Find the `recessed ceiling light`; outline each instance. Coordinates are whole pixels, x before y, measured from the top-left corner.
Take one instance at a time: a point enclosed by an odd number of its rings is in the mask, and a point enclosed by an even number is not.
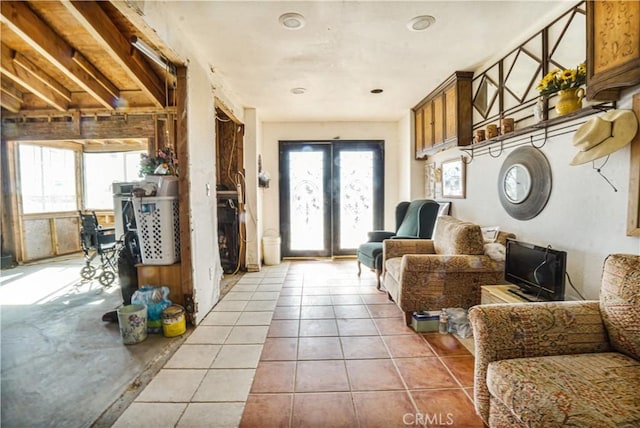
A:
[[[407,23],[407,27],[409,30],[417,32],[424,31],[436,22],[436,20],[433,16],[429,15],[424,15],[420,16],[416,16]]]
[[[295,30],[303,28],[306,22],[304,16],[298,13],[292,13],[286,13],[280,16],[279,19],[280,24],[286,29]]]
[[[383,89],[377,88],[376,89],[372,89],[370,92],[373,94],[379,94],[383,92]]]
[[[304,94],[306,91],[306,89],[302,87],[291,88],[290,92],[297,95],[300,94]]]

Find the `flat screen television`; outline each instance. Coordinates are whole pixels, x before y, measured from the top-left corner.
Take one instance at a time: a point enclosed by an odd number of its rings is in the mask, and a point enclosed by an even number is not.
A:
[[[509,239],[506,243],[505,280],[519,287],[511,292],[529,301],[553,301],[564,300],[566,259],[566,252],[525,242]]]

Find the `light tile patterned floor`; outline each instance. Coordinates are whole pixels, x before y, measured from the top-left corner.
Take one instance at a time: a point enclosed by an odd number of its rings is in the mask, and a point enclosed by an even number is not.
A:
[[[307,261],[284,263],[264,268],[262,272],[245,274],[208,315],[114,425],[118,427],[354,427],[452,426],[470,428],[484,426],[474,412],[472,403],[473,355],[452,336],[434,333],[418,334],[405,326],[402,312],[375,288],[375,277],[367,272],[358,279],[354,261]]]

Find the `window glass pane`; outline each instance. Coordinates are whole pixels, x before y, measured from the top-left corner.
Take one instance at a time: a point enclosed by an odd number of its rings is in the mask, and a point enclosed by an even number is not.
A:
[[[76,198],[75,155],[73,150],[28,145],[22,144],[19,148],[19,166],[20,184],[23,206],[23,212],[27,214],[31,213],[52,212],[73,211],[77,210]]]
[[[113,209],[112,183],[116,182],[135,181],[139,180],[138,174],[140,158],[140,154],[146,152],[142,151],[137,151],[133,152],[97,153],[84,153],[85,209]]]

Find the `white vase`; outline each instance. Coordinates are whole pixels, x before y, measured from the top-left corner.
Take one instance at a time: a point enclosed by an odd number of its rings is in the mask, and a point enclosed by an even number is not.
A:
[[[541,96],[533,107],[533,116],[536,123],[541,122],[544,118],[543,114],[544,110],[544,102],[542,97]]]

